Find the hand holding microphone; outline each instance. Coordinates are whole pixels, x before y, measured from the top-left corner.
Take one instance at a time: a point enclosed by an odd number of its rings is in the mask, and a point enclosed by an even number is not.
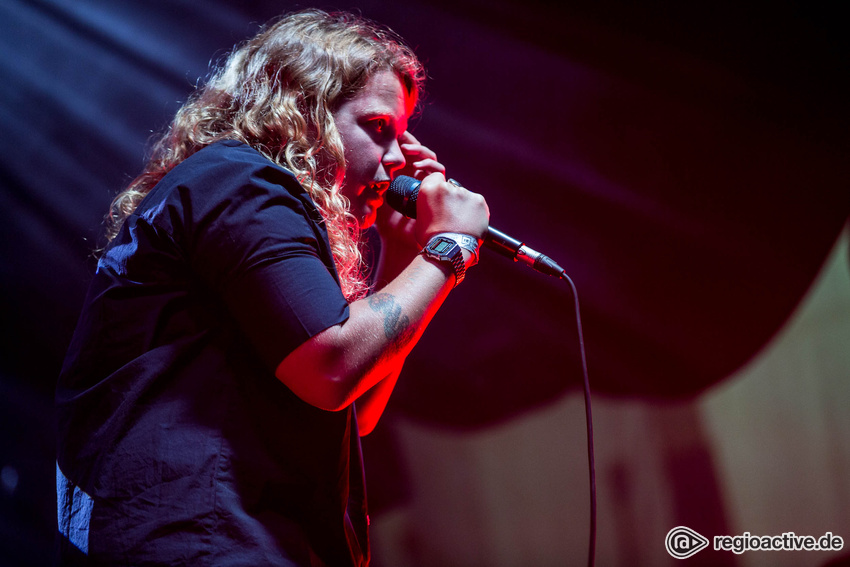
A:
[[[489,248],[515,261],[521,261],[537,271],[560,278],[565,274],[565,270],[548,257],[528,247],[523,243],[493,228],[485,226],[483,232],[467,233],[479,238],[483,237],[485,247]],[[391,207],[405,216],[412,218],[417,218],[420,211],[417,204],[421,185],[429,181],[428,177],[421,182],[415,178],[400,175],[393,180],[385,197],[387,202]],[[425,207],[423,215],[431,215],[431,207]],[[461,187],[455,181],[449,179],[449,183]],[[426,226],[434,219],[429,218],[426,222]],[[433,231],[429,229],[429,233],[433,234],[440,231]],[[462,232],[456,229],[451,232]]]
[[[416,219],[414,234],[421,245],[427,243],[434,235],[442,233],[457,233],[469,235],[475,239],[479,245],[487,231],[489,220],[489,210],[483,196],[469,191],[455,182],[446,180],[442,173],[432,173],[420,181],[409,177],[399,176],[395,179],[411,179],[416,185],[416,198],[415,213],[412,217],[404,211],[399,211],[406,216]],[[386,195],[387,200],[391,199],[391,188]]]
[[[456,277],[456,283],[462,280],[466,269],[478,262],[478,250],[489,221],[489,212],[482,196],[470,192],[456,185],[447,184],[444,176],[445,168],[438,160],[435,152],[420,142],[408,131],[399,138],[400,147],[405,159],[405,164],[400,170],[388,171],[392,176],[405,175],[423,182],[419,195],[418,221],[405,217],[388,206],[379,208],[375,225],[382,240],[382,251],[377,268],[377,279],[378,283],[391,281],[406,268],[415,255],[424,255],[439,263],[451,265]]]

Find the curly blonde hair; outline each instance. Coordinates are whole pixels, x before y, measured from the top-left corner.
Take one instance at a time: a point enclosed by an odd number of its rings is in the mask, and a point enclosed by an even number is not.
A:
[[[392,70],[400,78],[409,95],[416,101],[424,81],[424,69],[414,53],[391,30],[349,13],[331,13],[310,9],[286,15],[264,28],[252,39],[237,47],[180,109],[168,129],[154,145],[151,157],[143,172],[114,198],[106,219],[106,238],[109,243],[116,237],[125,220],[160,179],[179,163],[202,148],[223,139],[234,139],[246,143],[277,164],[292,171],[308,192],[325,221],[344,296],[350,300],[362,297],[367,291],[359,247],[360,231],[357,220],[349,212],[349,201],[340,193],[346,169],[342,140],[335,124],[333,113],[341,103],[356,95],[377,71]]]

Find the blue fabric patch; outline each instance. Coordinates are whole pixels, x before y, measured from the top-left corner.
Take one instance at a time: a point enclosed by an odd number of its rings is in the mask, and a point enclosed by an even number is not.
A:
[[[57,509],[58,526],[59,532],[84,554],[88,554],[89,531],[93,502],[92,498],[69,480],[63,473],[57,462],[56,469]]]

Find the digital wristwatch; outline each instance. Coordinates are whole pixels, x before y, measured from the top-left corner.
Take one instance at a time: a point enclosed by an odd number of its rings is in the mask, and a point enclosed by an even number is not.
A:
[[[456,286],[465,278],[465,264],[462,252],[463,249],[457,241],[447,236],[437,235],[430,239],[430,240],[420,253],[439,262],[448,264],[451,266],[456,278],[454,286]]]

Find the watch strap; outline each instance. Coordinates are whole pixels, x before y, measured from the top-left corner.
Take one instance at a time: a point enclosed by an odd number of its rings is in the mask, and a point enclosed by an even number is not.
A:
[[[479,260],[479,241],[474,237],[467,234],[450,232],[436,234],[436,236],[443,236],[454,240],[460,247],[465,249],[473,255],[474,259],[473,265],[477,264]]]
[[[451,266],[455,277],[455,287],[464,279],[466,269],[460,244],[455,239],[439,234],[432,237],[421,252],[428,257]]]

